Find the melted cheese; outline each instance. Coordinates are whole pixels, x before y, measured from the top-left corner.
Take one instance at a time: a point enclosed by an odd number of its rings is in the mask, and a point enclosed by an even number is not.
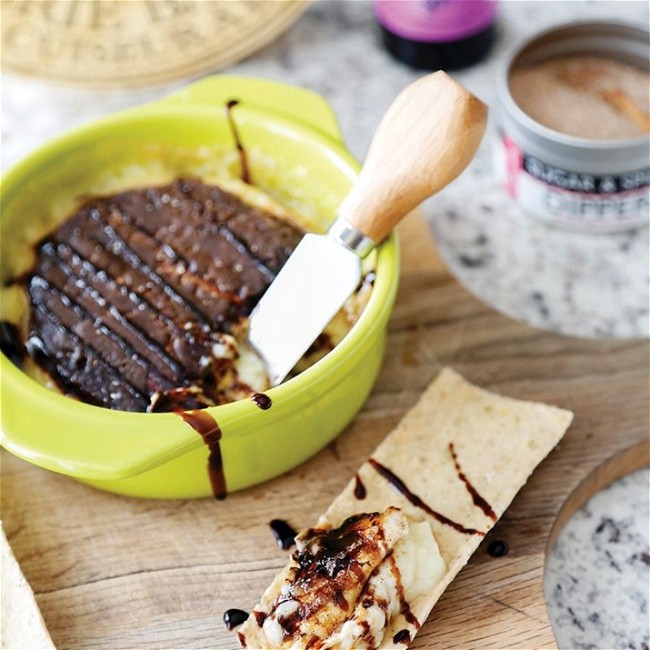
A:
[[[382,563],[368,581],[351,616],[336,633],[325,640],[322,648],[330,650],[371,650],[379,647],[386,629],[393,618],[401,613],[403,602],[407,605],[419,596],[430,591],[445,573],[446,568],[430,525],[425,521],[409,521],[409,531],[395,546],[392,553]]]

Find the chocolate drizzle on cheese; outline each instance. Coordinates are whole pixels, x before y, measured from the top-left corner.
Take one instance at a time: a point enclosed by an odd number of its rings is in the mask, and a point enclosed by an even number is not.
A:
[[[428,505],[417,495],[410,491],[404,482],[392,471],[371,457],[368,462],[376,471],[388,481],[395,490],[401,494],[416,507],[422,510],[431,516],[439,522],[450,527],[463,534],[484,536],[485,532],[480,531],[476,529],[463,526],[434,510]]]
[[[307,529],[296,538],[297,549],[292,556],[287,575],[279,594],[265,614],[261,626],[272,647],[283,646],[297,637],[301,637],[304,647],[322,647],[322,640],[333,634],[348,617],[373,572],[389,554],[394,545],[408,530],[405,518],[397,508],[390,508],[383,513],[364,513],[347,518],[337,529]]]
[[[228,335],[239,328],[304,234],[298,227],[241,201],[234,195],[194,179],[182,179],[163,186],[129,190],[110,196],[90,199],[37,246],[35,267],[23,280],[32,307],[26,349],[66,393],[87,402],[119,410],[137,411],[194,408],[223,403],[253,391],[231,380],[234,396],[223,393],[223,380],[233,376],[236,352]]]
[[[320,527],[301,532],[296,539],[297,550],[291,557],[289,565],[271,586],[242,628],[249,646],[269,648],[311,648],[315,650],[342,648],[381,648],[387,641],[387,630],[405,628],[414,636],[421,623],[411,609],[411,603],[432,588],[444,574],[445,566],[429,522],[421,518],[409,519],[398,507],[390,506],[383,512],[360,513],[347,518],[338,528],[331,528],[325,523]]]
[[[407,622],[414,627],[416,630],[420,628],[421,624],[412,612],[408,603],[405,598],[403,586],[400,573],[397,564],[391,556],[390,567],[394,577],[400,604],[400,612]]]

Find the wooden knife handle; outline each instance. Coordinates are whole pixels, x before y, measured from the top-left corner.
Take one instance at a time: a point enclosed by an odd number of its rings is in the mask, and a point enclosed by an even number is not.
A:
[[[401,219],[424,200],[445,186],[461,173],[475,154],[484,133],[488,107],[444,72],[440,71],[423,77],[406,87],[397,97],[386,113],[375,133],[361,172],[351,191],[341,204],[338,215],[378,244]]]

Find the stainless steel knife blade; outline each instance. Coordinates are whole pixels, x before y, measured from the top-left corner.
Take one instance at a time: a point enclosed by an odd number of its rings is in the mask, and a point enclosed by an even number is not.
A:
[[[249,341],[264,361],[272,384],[276,385],[282,381],[335,315],[360,282],[361,273],[361,257],[330,235],[306,234],[301,241],[250,316],[248,337]]]

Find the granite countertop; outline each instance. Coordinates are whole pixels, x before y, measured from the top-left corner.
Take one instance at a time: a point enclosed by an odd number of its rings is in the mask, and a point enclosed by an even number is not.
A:
[[[453,273],[467,289],[501,312],[537,327],[580,337],[639,338],[649,334],[649,232],[646,227],[614,235],[586,235],[548,226],[525,217],[493,180],[490,146],[495,123],[491,117],[488,134],[468,171],[423,206],[441,255]],[[560,648],[649,648],[648,624],[648,470],[641,470],[600,493],[576,515],[561,536],[548,561],[546,579],[548,601]],[[364,0],[337,1],[317,1],[291,30],[249,59],[227,69],[229,73],[264,77],[306,86],[327,98],[339,119],[343,136],[352,153],[363,159],[376,124],[398,91],[421,74],[393,61],[380,45],[370,3]],[[4,74],[2,78],[2,140],[1,161],[3,170],[47,139],[71,127],[119,109],[155,99],[186,83],[187,79],[162,86],[125,91],[89,91],[45,84]],[[645,2],[613,2],[578,0],[571,2],[501,2],[498,41],[488,61],[454,75],[492,108],[496,104],[495,67],[516,40],[553,24],[577,18],[617,18],[648,25],[649,5]]]
[[[598,493],[568,521],[548,561],[545,578],[545,590],[550,616],[560,648],[588,649],[595,648],[628,648],[634,650],[647,650],[650,645],[648,599],[650,560],[648,537],[650,526],[648,496],[650,487],[648,469],[629,474]]]

